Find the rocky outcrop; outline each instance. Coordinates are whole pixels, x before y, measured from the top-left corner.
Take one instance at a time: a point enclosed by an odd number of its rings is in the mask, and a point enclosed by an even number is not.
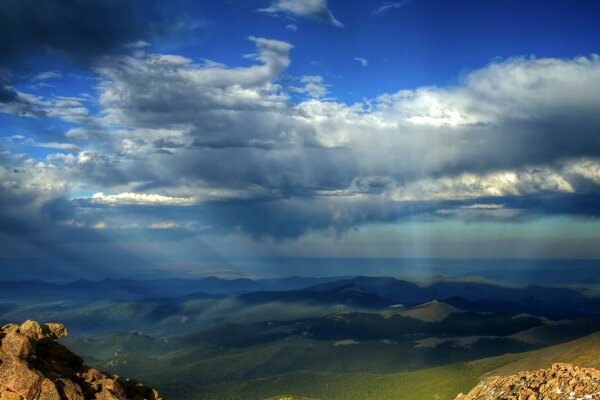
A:
[[[505,377],[495,376],[485,380],[480,383],[466,395],[459,394],[456,400],[589,400],[600,400],[600,371],[592,368],[581,368],[568,364],[554,364],[550,369],[544,369],[531,372],[523,372]]]
[[[95,369],[85,366],[81,358],[56,341],[67,336],[67,330],[62,324],[50,323],[41,325],[34,321],[27,321],[20,325],[11,324],[0,326],[0,400],[85,400],[89,399],[108,400],[160,400],[161,398],[157,392],[134,380],[121,378],[115,375],[111,376]]]

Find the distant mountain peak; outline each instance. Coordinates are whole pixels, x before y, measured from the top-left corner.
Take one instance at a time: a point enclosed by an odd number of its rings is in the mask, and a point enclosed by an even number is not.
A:
[[[393,314],[420,320],[426,322],[439,322],[445,319],[452,314],[465,312],[465,311],[446,303],[437,300],[433,300],[411,308],[398,308],[393,311]]]

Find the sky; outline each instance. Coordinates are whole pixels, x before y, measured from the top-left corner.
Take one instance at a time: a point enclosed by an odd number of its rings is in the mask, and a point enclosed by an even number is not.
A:
[[[143,0],[5,0],[0,3],[0,276],[98,276],[199,276],[211,274],[227,276],[287,275],[285,261],[258,266],[251,259],[507,259],[600,260],[600,17],[599,1],[359,0],[283,0],[173,1]],[[295,261],[293,274],[326,274],[327,263],[304,272]]]

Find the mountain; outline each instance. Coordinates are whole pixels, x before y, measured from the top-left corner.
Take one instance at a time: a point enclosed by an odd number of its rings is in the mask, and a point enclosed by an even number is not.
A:
[[[328,290],[313,290],[309,289],[288,291],[261,291],[244,294],[238,296],[239,300],[246,304],[252,304],[265,303],[279,301],[288,303],[297,302],[301,302],[317,304],[333,304],[348,305],[356,307],[373,308],[381,308],[390,305],[390,300],[382,297],[378,294],[364,291],[354,290],[348,290],[343,286],[339,287],[333,287]]]
[[[534,315],[543,316],[553,319],[574,318],[599,315],[600,305],[600,298],[588,297],[577,291],[569,288],[547,287],[533,285],[522,287],[508,287],[480,282],[440,281],[425,285],[421,285],[411,282],[393,278],[360,276],[353,278],[318,285],[305,289],[312,292],[332,292],[369,293],[387,300],[389,305],[396,305],[413,306],[435,300],[441,301],[460,309],[479,312],[506,313],[528,313]]]
[[[446,303],[435,300],[418,306],[409,308],[397,307],[392,307],[392,310],[382,313],[387,316],[396,315],[412,318],[427,322],[438,322],[443,320],[453,314],[465,312],[465,311]]]
[[[63,324],[50,323],[41,325],[34,321],[29,320],[20,325],[10,324],[0,327],[1,336],[0,355],[0,398],[8,400],[81,400],[92,398],[110,400],[163,400],[157,391],[149,388],[134,380],[109,375],[84,365],[81,358],[56,341],[67,336],[67,331]]]
[[[167,337],[154,337],[137,333],[102,334],[90,337],[73,337],[69,342],[69,346],[79,352],[98,368],[110,368],[125,375],[135,374],[149,381],[164,384],[181,384],[206,385],[225,381],[257,379],[283,373],[306,371],[322,373],[387,373],[417,369],[537,348],[537,344],[527,343],[509,336],[546,323],[538,317],[464,312],[452,312],[442,319],[427,321],[412,317],[374,312],[341,311],[317,317],[291,320],[270,320],[248,323],[226,323],[193,332]],[[448,310],[452,307],[430,303],[414,308],[418,310]]]
[[[309,305],[345,306],[353,309],[382,308],[393,305],[411,307],[436,300],[463,310],[481,312],[525,313],[556,319],[599,315],[600,299],[586,296],[574,289],[535,286],[519,287],[506,287],[480,282],[440,281],[425,285],[389,277],[371,277],[361,276],[352,278],[307,278],[297,277],[255,280],[245,279],[223,279],[212,277],[197,279],[133,280],[127,279],[94,281],[82,280],[64,283],[39,281],[0,282],[0,320],[7,321],[29,316],[17,313],[26,305],[36,305],[30,309],[42,315],[50,314],[61,318],[64,312],[110,303],[141,302],[161,303],[161,316],[170,309],[174,318],[180,303],[193,300],[236,298],[238,303],[246,306],[279,302]]]
[[[598,384],[600,380],[600,371],[593,368],[581,368],[568,364],[554,363],[551,368],[528,372],[523,372],[506,377],[494,376],[483,381],[465,395],[459,394],[455,400],[478,400],[482,399],[491,400],[520,399],[526,400],[545,399],[579,399],[585,399],[600,400],[600,388]]]
[[[507,375],[517,373],[518,371],[533,370],[541,368],[548,368],[554,363],[569,363],[584,367],[600,368],[600,331],[575,340],[528,352],[523,354],[515,360],[511,360],[511,356],[501,356],[496,359],[477,361],[483,363],[495,363],[500,361],[502,365],[489,371],[487,375]]]
[[[108,279],[93,281],[84,279],[68,282],[43,281],[39,280],[13,281],[0,281],[0,300],[32,303],[50,301],[77,301],[82,302],[139,300],[149,298],[180,298],[200,293],[206,296],[228,296],[236,294],[264,290],[297,290],[324,282],[329,282],[340,278],[308,278],[296,277],[255,280],[245,278],[229,279],[224,279],[216,277],[207,277],[195,279],[148,279],[144,280],[122,279]]]
[[[438,367],[398,373],[329,373],[301,372],[285,373],[258,379],[247,379],[204,386],[169,384],[159,384],[160,389],[174,398],[213,400],[231,399],[260,400],[267,398],[282,398],[293,396],[333,400],[390,400],[421,400],[425,399],[454,400],[458,393],[467,393],[481,381],[497,375],[508,376],[527,370],[532,371],[539,368],[553,368],[553,353],[558,355],[554,358],[559,362],[576,364],[583,366],[592,367],[598,363],[600,348],[600,332],[583,338],[563,344],[529,352],[517,353],[466,362],[451,363]],[[553,397],[549,395],[546,399],[570,399],[569,393],[565,392],[563,397]],[[539,357],[545,358],[542,363],[537,362]],[[590,399],[582,396],[579,400]],[[573,395],[572,399],[579,399]]]

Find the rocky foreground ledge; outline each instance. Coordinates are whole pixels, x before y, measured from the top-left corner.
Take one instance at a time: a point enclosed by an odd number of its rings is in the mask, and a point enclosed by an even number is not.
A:
[[[456,400],[589,400],[600,400],[600,371],[592,368],[581,368],[568,364],[554,364],[550,369],[543,369],[531,372],[523,372],[505,377],[496,376],[486,379],[480,383],[466,395],[459,394]]]
[[[67,336],[67,330],[62,324],[50,323],[41,325],[34,321],[27,321],[20,325],[11,324],[0,326],[0,400],[85,400],[89,399],[108,400],[163,400],[156,390],[148,388],[136,381],[128,379],[122,379],[115,375],[111,376],[83,364],[83,359],[55,341]]]

